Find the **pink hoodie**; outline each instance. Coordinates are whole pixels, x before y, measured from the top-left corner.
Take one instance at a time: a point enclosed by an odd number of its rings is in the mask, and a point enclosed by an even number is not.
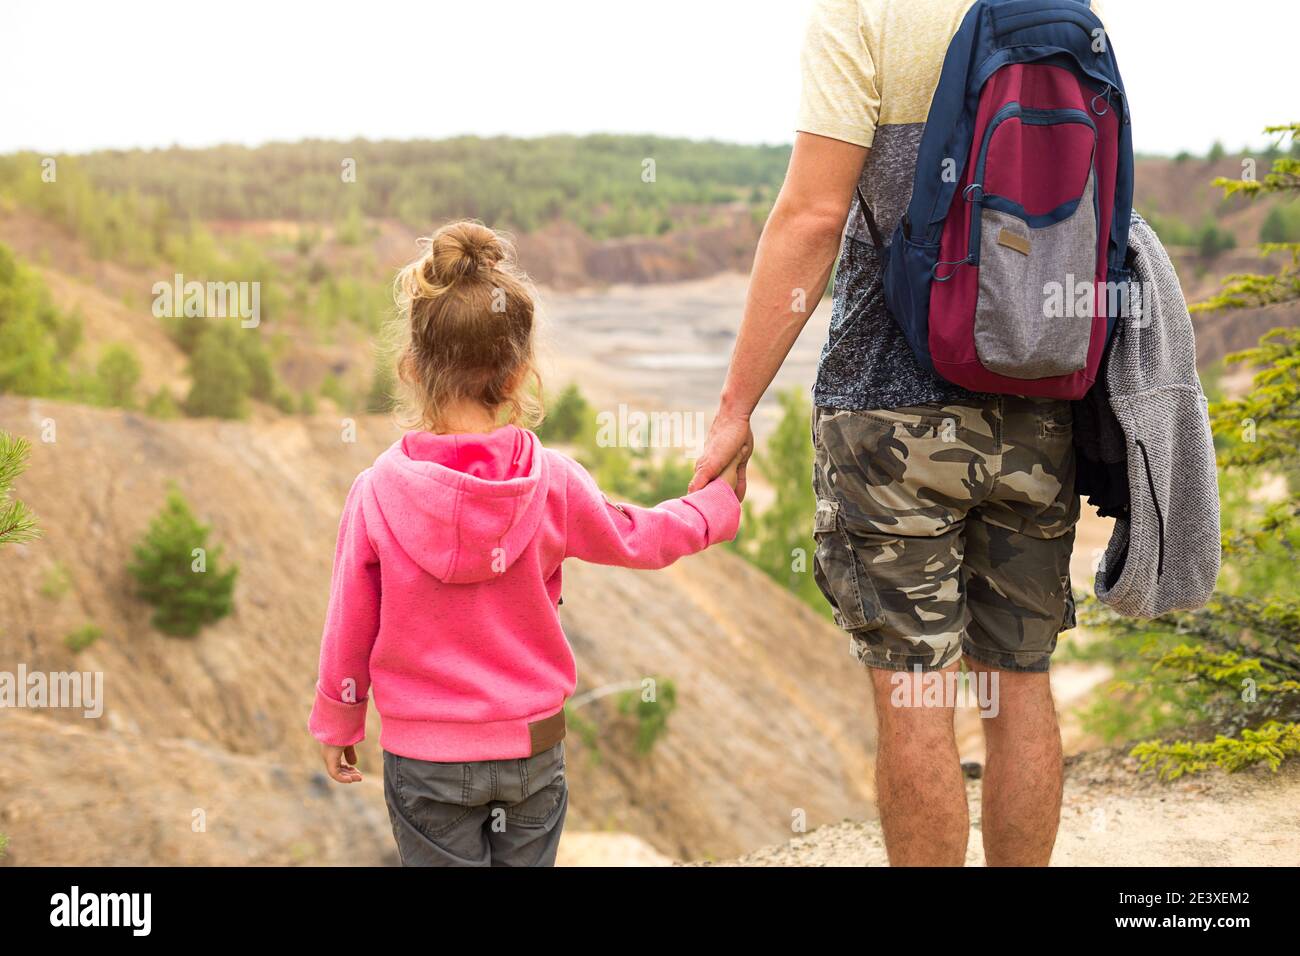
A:
[[[438,435],[411,431],[386,451],[352,484],[341,519],[310,730],[322,742],[345,747],[364,738],[367,698],[373,686],[382,720],[381,747],[400,756],[443,762],[517,758],[531,753],[529,724],[557,713],[576,686],[575,662],[558,617],[562,561],[568,557],[633,568],[657,569],[736,534],[741,508],[731,487],[718,479],[696,493],[649,508],[610,504],[578,462],[543,447],[534,433],[508,425],[487,434]]]

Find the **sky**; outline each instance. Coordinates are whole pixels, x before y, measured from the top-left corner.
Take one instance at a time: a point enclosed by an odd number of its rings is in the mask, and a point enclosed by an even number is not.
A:
[[[549,133],[634,132],[757,143],[791,141],[799,97],[799,49],[811,0],[425,0],[421,2],[171,2],[6,0],[0,12],[0,153],[24,148],[50,154],[115,148],[283,141],[304,138],[437,138],[462,134],[535,136]],[[1231,149],[1266,143],[1264,125],[1300,120],[1300,88],[1294,48],[1300,25],[1298,0],[1104,0],[1107,23],[1133,107],[1135,147],[1143,153],[1202,152],[1218,139]]]

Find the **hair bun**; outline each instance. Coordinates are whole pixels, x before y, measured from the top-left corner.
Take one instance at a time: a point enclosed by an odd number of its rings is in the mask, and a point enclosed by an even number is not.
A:
[[[489,228],[479,223],[462,221],[439,230],[432,241],[426,259],[426,268],[435,282],[444,285],[474,277],[482,271],[490,270],[507,257],[507,249],[501,238]]]

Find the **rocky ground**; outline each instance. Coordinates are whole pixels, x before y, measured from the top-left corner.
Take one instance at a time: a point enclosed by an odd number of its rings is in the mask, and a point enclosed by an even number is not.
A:
[[[1166,784],[1147,774],[1136,774],[1134,763],[1119,751],[1095,751],[1069,760],[1061,825],[1051,865],[1055,866],[1300,866],[1300,762],[1285,763],[1276,774],[1262,767],[1231,775],[1215,772]],[[780,844],[714,865],[743,866],[885,866],[887,859],[878,821],[847,821],[822,827]],[[980,833],[978,781],[967,784],[973,824],[966,865],[984,864]]]

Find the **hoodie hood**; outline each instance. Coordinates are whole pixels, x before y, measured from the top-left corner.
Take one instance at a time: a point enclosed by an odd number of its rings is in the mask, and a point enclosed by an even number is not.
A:
[[[438,434],[411,431],[377,458],[371,480],[374,499],[393,539],[416,564],[440,581],[452,584],[481,582],[498,576],[508,569],[531,542],[541,522],[546,501],[547,459],[534,433],[509,425],[484,434]]]

